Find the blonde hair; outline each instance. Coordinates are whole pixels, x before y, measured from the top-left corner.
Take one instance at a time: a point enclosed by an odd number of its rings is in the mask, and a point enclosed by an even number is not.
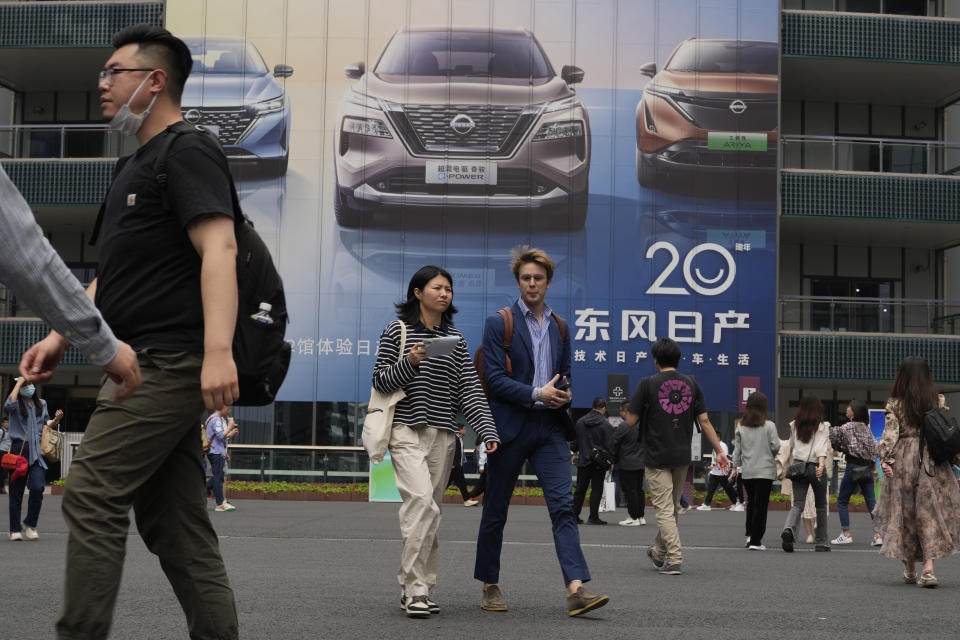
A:
[[[545,251],[536,248],[532,248],[527,245],[521,245],[514,248],[511,252],[511,271],[519,282],[519,271],[524,264],[529,263],[534,263],[539,265],[545,269],[548,282],[552,279],[556,265]]]

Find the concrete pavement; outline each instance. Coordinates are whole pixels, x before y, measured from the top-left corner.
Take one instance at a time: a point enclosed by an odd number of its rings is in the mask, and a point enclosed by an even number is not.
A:
[[[565,613],[564,592],[545,507],[511,507],[505,538],[501,584],[510,612],[488,613],[479,609],[480,585],[472,579],[477,526],[482,509],[446,504],[441,531],[440,581],[433,594],[443,612],[426,620],[409,620],[400,612],[395,574],[400,546],[395,504],[237,500],[235,513],[211,513],[237,598],[242,638],[296,639],[411,638],[672,638],[697,639],[740,638],[803,639],[833,637],[901,640],[905,634],[929,638],[955,638],[960,620],[960,557],[939,561],[936,571],[942,585],[933,591],[905,585],[899,580],[902,564],[882,557],[869,547],[870,528],[867,514],[852,514],[855,543],[817,554],[801,542],[793,555],[779,550],[779,531],[787,512],[770,512],[765,553],[743,549],[743,514],[720,510],[682,515],[680,532],[685,545],[683,576],[661,576],[653,570],[644,553],[656,532],[654,511],[648,507],[646,527],[620,527],[615,524],[626,516],[624,509],[601,515],[610,525],[580,527],[583,546],[594,579],[588,588],[611,596],[610,605],[582,618],[569,619]],[[46,496],[39,525],[40,541],[13,543],[1,538],[3,622],[0,633],[3,638],[51,638],[62,588],[66,535],[58,496]],[[147,551],[131,523],[127,560],[111,638],[159,640],[188,637],[182,614],[156,559]],[[836,514],[831,514],[831,538],[840,532]]]

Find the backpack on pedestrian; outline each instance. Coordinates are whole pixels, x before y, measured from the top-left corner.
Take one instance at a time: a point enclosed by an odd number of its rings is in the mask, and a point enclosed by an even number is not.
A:
[[[505,364],[507,376],[513,378],[513,372],[510,354],[514,324],[513,319],[512,307],[506,306],[497,311],[503,320],[504,324],[504,336],[503,343],[505,354]],[[481,344],[475,351],[473,361],[476,371],[485,395],[489,399],[490,395],[486,385],[483,358],[483,348]],[[551,314],[557,323],[562,342],[566,340],[566,325],[562,318],[555,313]]]

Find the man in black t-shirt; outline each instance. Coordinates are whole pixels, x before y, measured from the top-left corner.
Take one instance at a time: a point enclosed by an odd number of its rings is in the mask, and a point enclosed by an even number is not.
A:
[[[98,275],[87,291],[117,336],[137,350],[143,385],[122,406],[113,401],[116,383],[106,380],[67,479],[62,509],[69,528],[65,592],[56,631],[61,639],[107,637],[120,582],[131,506],[143,541],[158,558],[185,613],[191,639],[238,638],[236,608],[219,547],[204,504],[201,444],[196,428],[205,406],[210,411],[233,403],[239,391],[231,344],[237,315],[236,244],[230,183],[221,149],[209,135],[181,135],[175,140],[167,159],[166,207],[153,165],[171,126],[181,121],[180,97],[193,60],[186,44],[161,27],[137,25],[120,31],[112,40],[115,50],[99,74],[100,108],[113,129],[137,136],[141,146],[132,156],[120,160],[104,204]],[[66,348],[67,340],[54,332],[34,348],[56,354]]]
[[[675,341],[669,338],[661,338],[652,345],[651,351],[658,373],[643,379],[631,397],[626,419],[630,426],[639,424],[643,445],[646,453],[645,472],[659,528],[654,545],[646,553],[660,573],[674,575],[682,573],[682,550],[677,523],[677,512],[685,475],[690,462],[691,443],[695,422],[699,424],[715,451],[715,458],[721,469],[729,470],[729,463],[721,448],[719,439],[708,417],[702,389],[693,378],[680,373],[676,369],[681,356],[681,350]]]

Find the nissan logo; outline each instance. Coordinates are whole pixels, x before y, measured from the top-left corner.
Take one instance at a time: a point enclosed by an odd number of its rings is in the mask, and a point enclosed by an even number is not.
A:
[[[747,110],[747,106],[741,99],[737,99],[730,103],[729,108],[734,114],[739,115],[743,113]]]
[[[195,124],[200,121],[201,117],[201,113],[196,109],[190,109],[184,114],[184,118],[188,123]]]
[[[476,125],[474,121],[470,116],[461,113],[455,116],[450,123],[450,127],[459,135],[463,136],[469,134],[474,129]]]

